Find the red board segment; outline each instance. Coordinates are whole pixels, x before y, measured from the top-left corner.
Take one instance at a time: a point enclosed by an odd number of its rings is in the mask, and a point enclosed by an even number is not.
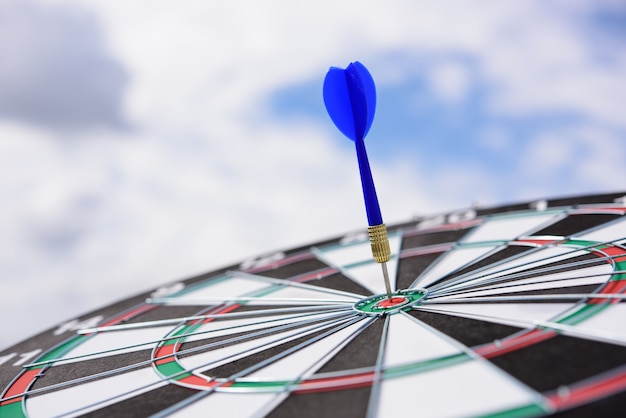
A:
[[[30,369],[24,371],[13,383],[8,389],[5,393],[3,399],[13,398],[5,401],[0,400],[0,406],[5,405],[12,403],[21,401],[24,394],[32,384],[42,369]]]
[[[607,285],[602,288],[599,293],[604,294],[618,294],[623,293],[626,289],[626,280],[608,281]],[[592,298],[587,302],[588,304],[619,303],[622,299],[616,299],[596,298]]]
[[[514,336],[508,339],[504,339],[496,343],[492,343],[482,346],[475,350],[477,354],[485,358],[490,358],[499,356],[528,346],[533,345],[556,336],[558,334],[553,331],[535,329],[519,335]]]
[[[161,346],[155,349],[154,358],[159,359],[155,361],[155,365],[159,365],[171,362],[175,360],[174,356],[178,349],[180,342],[175,344],[170,344]]]
[[[329,378],[323,378],[306,380],[300,383],[294,392],[299,394],[329,391],[335,390],[338,388],[347,389],[370,386],[374,380],[375,376],[375,372],[369,372],[367,373],[353,374],[353,375]]]
[[[566,393],[556,393],[548,396],[548,399],[557,410],[567,409],[599,399],[606,397],[626,389],[626,370],[621,370],[619,373],[596,380],[592,382],[575,387],[570,388]]]

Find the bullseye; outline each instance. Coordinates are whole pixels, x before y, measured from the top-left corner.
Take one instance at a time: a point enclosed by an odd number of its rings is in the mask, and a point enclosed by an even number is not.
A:
[[[386,309],[399,306],[404,304],[408,302],[409,300],[408,298],[404,297],[393,297],[390,299],[385,299],[377,304],[376,307],[384,309]]]
[[[356,302],[353,307],[357,312],[372,316],[379,316],[389,314],[394,314],[403,310],[408,310],[413,306],[417,305],[427,296],[427,289],[411,289],[407,290],[396,291],[389,299],[386,294],[376,295]]]

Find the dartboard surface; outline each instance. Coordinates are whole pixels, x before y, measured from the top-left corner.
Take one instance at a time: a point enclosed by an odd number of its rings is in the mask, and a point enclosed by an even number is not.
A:
[[[264,255],[231,267],[168,285],[66,322],[0,353],[0,417],[103,416],[256,416],[282,417],[445,416],[594,416],[619,414],[626,406],[626,205],[621,194],[541,201],[491,209],[476,209],[422,218],[388,227],[393,259],[388,264],[393,283],[394,297],[387,299],[379,267],[372,259],[367,234],[359,232],[295,249]]]

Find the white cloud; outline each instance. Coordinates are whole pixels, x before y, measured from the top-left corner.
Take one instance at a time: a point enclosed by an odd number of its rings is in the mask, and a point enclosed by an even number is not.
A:
[[[77,130],[95,127],[108,127],[121,128],[125,125],[120,106],[123,90],[127,80],[123,68],[110,57],[103,43],[98,22],[81,10],[66,6],[47,6],[30,1],[5,0],[0,5],[0,13],[3,17],[0,34],[0,115],[54,129]]]
[[[624,164],[624,138],[605,130],[591,127],[579,131],[572,135],[582,144],[584,150],[579,159],[574,165],[574,169],[587,184],[602,188],[605,190],[619,190],[623,189],[623,179],[626,178],[626,168]]]
[[[496,154],[501,154],[510,151],[513,141],[510,134],[502,127],[489,127],[482,131],[478,143],[479,145]]]
[[[483,67],[491,82],[499,87],[498,94],[491,103],[493,112],[517,113],[521,112],[542,114],[549,111],[572,112],[623,128],[626,127],[626,120],[618,105],[626,95],[626,83],[618,75],[626,66],[626,52],[615,49],[610,53],[615,61],[610,66],[597,59],[598,50],[605,49],[605,45],[591,41],[589,29],[578,20],[591,19],[590,13],[593,8],[574,14],[566,7],[557,8],[537,8],[527,16],[517,16],[517,22],[512,22],[510,29],[493,38],[490,54],[484,54]]]
[[[470,76],[467,69],[462,64],[451,62],[446,62],[441,65],[435,66],[430,72],[430,83],[437,94],[445,101],[454,102],[458,102],[465,98],[470,86]]]
[[[615,192],[624,188],[621,180],[626,173],[623,164],[625,153],[622,146],[623,140],[615,131],[595,125],[587,125],[556,129],[550,135],[534,137],[525,149],[519,161],[521,176],[519,182],[526,196],[531,191],[534,196],[545,196],[556,195],[561,196],[585,193]]]
[[[527,156],[522,160],[522,164],[526,167],[527,171],[535,174],[539,177],[554,175],[573,161],[573,157],[577,155],[578,144],[573,140],[560,133],[548,135],[540,135],[532,139],[531,143],[526,149]]]
[[[3,201],[0,240],[3,290],[0,301],[4,310],[22,318],[19,325],[1,321],[0,345],[94,307],[174,279],[232,263],[259,252],[282,248],[365,227],[365,219],[355,158],[331,137],[333,127],[268,119],[267,98],[280,87],[322,78],[329,65],[344,65],[356,59],[366,62],[383,83],[410,78],[419,62],[434,56],[448,67],[433,67],[434,87],[443,99],[460,100],[475,82],[462,67],[444,59],[449,54],[470,57],[476,64],[476,72],[493,89],[485,100],[495,114],[540,113],[548,110],[579,112],[594,121],[624,127],[621,105],[625,94],[620,83],[626,63],[622,56],[611,69],[597,63],[567,13],[560,16],[540,2],[459,2],[367,1],[298,3],[290,1],[135,1],[129,2],[53,0],[45,4],[88,10],[102,27],[103,47],[129,76],[120,110],[135,130],[123,132],[103,130],[64,135],[0,119],[0,184]],[[417,212],[430,213],[470,204],[474,198],[483,203],[501,203],[502,198],[530,198],[555,193],[554,183],[537,179],[560,175],[556,168],[572,171],[573,154],[563,151],[563,132],[529,139],[530,144],[517,144],[524,159],[507,173],[494,173],[488,166],[439,164],[434,173],[423,170],[424,155],[396,157],[386,164],[370,158],[385,219],[399,221]],[[591,147],[592,137],[615,149],[617,134],[591,128],[575,142],[591,152],[580,162],[581,174],[570,181],[584,181],[585,188],[601,180],[602,161],[621,174],[620,159]],[[526,174],[538,160],[544,177]],[[496,148],[513,142],[500,136],[489,143]],[[396,53],[403,57],[389,70],[386,58]]]

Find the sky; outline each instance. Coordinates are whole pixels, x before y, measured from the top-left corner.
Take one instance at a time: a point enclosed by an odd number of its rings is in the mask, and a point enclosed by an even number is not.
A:
[[[425,214],[546,198],[626,190],[626,111],[626,4],[621,1],[480,1],[359,0],[355,1],[130,0],[121,2],[105,0],[0,0],[0,349],[44,329],[110,303],[167,283],[269,253],[363,229],[366,222],[353,144],[334,127],[324,109],[321,91],[326,70],[359,60],[369,69],[377,85],[377,112],[366,142],[384,220],[389,224]]]

